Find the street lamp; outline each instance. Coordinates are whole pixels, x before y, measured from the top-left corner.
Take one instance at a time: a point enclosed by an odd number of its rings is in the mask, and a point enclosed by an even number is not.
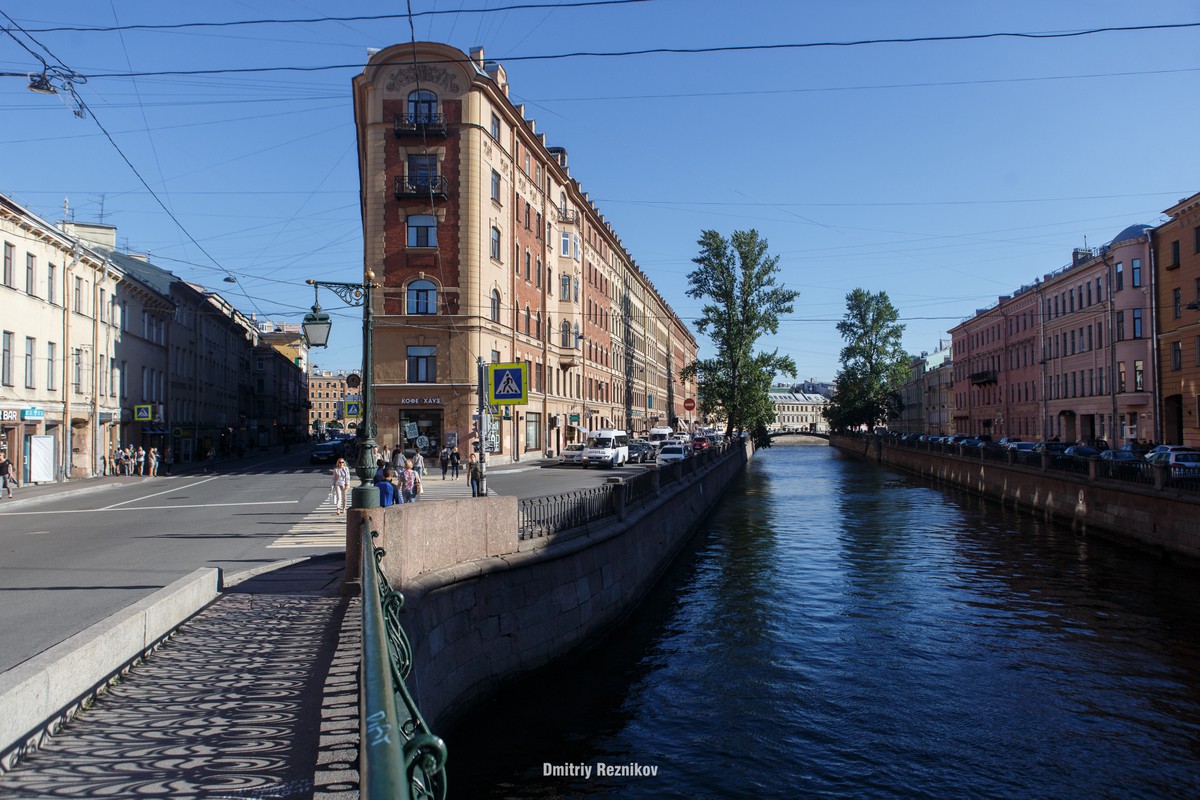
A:
[[[319,287],[330,289],[349,306],[363,306],[363,350],[362,423],[357,428],[358,450],[356,471],[361,483],[352,490],[351,508],[375,508],[380,506],[379,491],[371,482],[376,469],[373,458],[375,448],[372,397],[372,315],[371,290],[377,287],[372,270],[366,270],[364,282],[360,284],[309,280],[305,281],[314,287],[314,303],[311,313],[305,315],[302,330],[310,347],[326,347],[332,324],[328,314],[321,310],[318,299]]]

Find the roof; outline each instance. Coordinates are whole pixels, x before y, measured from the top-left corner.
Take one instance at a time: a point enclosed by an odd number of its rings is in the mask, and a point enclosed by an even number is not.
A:
[[[1153,226],[1142,224],[1135,224],[1127,227],[1120,232],[1110,241],[1110,245],[1126,240],[1139,238],[1145,235]]]

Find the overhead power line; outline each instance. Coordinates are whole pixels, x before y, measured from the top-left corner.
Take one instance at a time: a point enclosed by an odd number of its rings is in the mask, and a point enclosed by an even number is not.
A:
[[[206,22],[193,22],[166,24],[139,24],[104,26],[61,26],[41,28],[25,28],[28,32],[41,33],[78,32],[107,32],[145,30],[175,30],[193,28],[215,28],[283,24],[309,24],[331,22],[341,23],[352,22],[398,20],[420,17],[447,15],[482,14],[491,14],[516,10],[565,9],[647,3],[654,0],[585,0],[577,3],[564,3],[558,2],[517,4],[490,8],[467,8],[436,10],[399,14],[361,15],[343,17],[283,18]]]
[[[1190,22],[1137,26],[1117,26],[1058,32],[1000,32],[939,36],[905,37],[852,40],[680,48],[665,47],[618,51],[578,51],[563,53],[535,55],[503,55],[491,60],[510,62],[560,60],[580,58],[614,58],[653,55],[689,55],[826,48],[842,48],[891,44],[909,44],[975,41],[1009,38],[1031,40],[1044,40],[1074,38],[1110,33],[1123,33],[1200,28],[1200,22]],[[306,66],[277,66],[183,70],[164,70],[120,73],[116,72],[98,73],[82,76],[90,79],[111,78],[166,77],[229,74],[254,74],[272,72],[313,72],[364,68],[361,62]],[[422,63],[461,63],[463,59],[428,59]],[[409,59],[392,62],[380,62],[376,66],[408,66]],[[0,73],[0,76],[15,76],[19,73]]]

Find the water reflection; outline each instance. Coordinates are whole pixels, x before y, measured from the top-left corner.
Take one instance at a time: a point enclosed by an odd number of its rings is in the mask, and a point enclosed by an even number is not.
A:
[[[813,795],[868,797],[1200,797],[1200,617],[1195,574],[1032,517],[1019,517],[970,495],[953,493],[824,448],[776,447],[758,456],[747,474],[629,626],[586,657],[530,678],[485,707],[451,737],[456,797],[793,797]],[[541,775],[543,762],[592,764],[596,762],[658,764],[657,778],[552,778]]]

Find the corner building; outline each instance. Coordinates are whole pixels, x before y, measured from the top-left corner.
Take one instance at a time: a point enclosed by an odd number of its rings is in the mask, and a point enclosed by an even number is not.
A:
[[[681,369],[696,357],[696,340],[642,272],[570,171],[566,148],[547,146],[545,137],[509,98],[506,70],[475,49],[470,56],[442,43],[395,44],[373,55],[354,86],[366,267],[381,287],[373,294],[373,358],[376,440],[434,456],[448,443],[465,450],[475,428],[479,362],[527,364],[529,403],[486,415],[484,439],[488,452],[518,459],[558,453],[566,443],[581,440],[590,429],[617,428],[636,433],[657,426],[686,427],[690,417],[682,405],[696,390],[678,379]]]

